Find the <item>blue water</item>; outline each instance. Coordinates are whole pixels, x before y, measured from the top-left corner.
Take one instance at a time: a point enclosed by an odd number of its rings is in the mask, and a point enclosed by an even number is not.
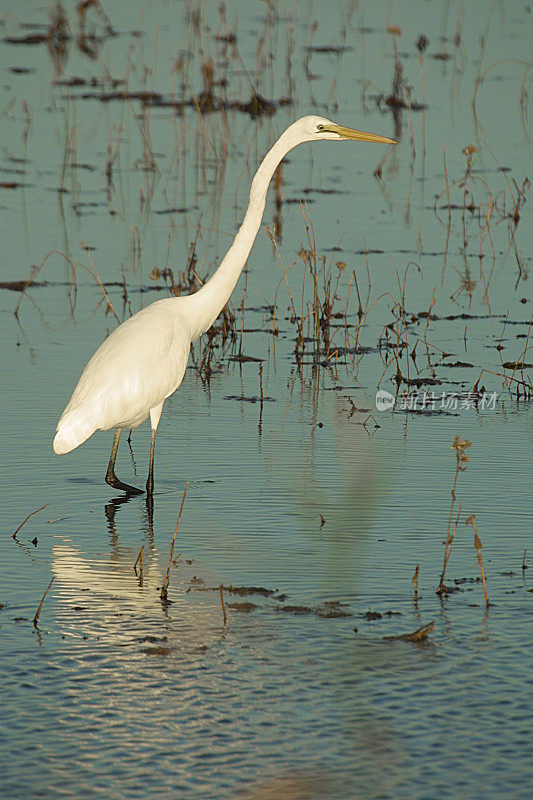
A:
[[[53,251],[14,315],[21,292],[1,289],[2,495],[0,795],[7,798],[349,798],[527,798],[531,781],[531,406],[523,396],[532,372],[504,364],[530,362],[530,269],[533,225],[525,181],[532,158],[525,91],[530,87],[531,16],[526,6],[417,2],[394,4],[291,2],[277,9],[262,3],[226,3],[226,23],[216,4],[127,3],[104,8],[118,36],[106,35],[106,18],[90,7],[83,41],[74,2],[64,5],[72,37],[58,62],[47,44],[12,44],[5,40],[47,30],[50,8],[2,5],[2,282],[22,280]],[[232,300],[237,319],[237,343],[215,354],[210,382],[202,378],[192,360],[179,391],[166,402],[158,431],[153,515],[142,496],[125,500],[103,482],[112,436],[99,432],[74,453],[58,459],[50,449],[55,425],[84,365],[117,320],[106,309],[84,243],[120,320],[168,292],[164,279],[150,276],[154,267],[183,270],[194,239],[201,277],[213,271],[237,229],[258,160],[288,123],[304,113],[319,113],[361,129],[396,136],[387,96],[392,88],[395,44],[414,103],[427,103],[426,112],[402,110],[400,144],[392,151],[369,145],[299,147],[284,164],[280,251],[298,312],[313,300],[310,274],[298,252],[310,245],[299,200],[307,201],[318,253],[338,283],[331,350],[317,354],[311,342],[298,363],[290,303],[278,257],[263,226]],[[200,114],[188,105],[179,116],[169,107],[82,96],[112,91],[109,76],[168,99],[199,97],[203,87],[201,67],[212,57],[216,96],[247,102],[254,92],[273,102],[291,96],[272,116],[255,118],[235,109]],[[377,386],[395,395],[396,354],[404,377],[421,379],[420,394],[457,395],[457,410],[413,411],[376,409]],[[454,516],[463,504],[445,582],[456,592],[437,597],[455,470],[454,436],[472,441],[467,468],[458,478]],[[124,481],[144,485],[150,434],[145,425],[121,442],[116,472]],[[158,596],[186,481],[189,485],[177,539],[166,607]],[[469,514],[481,539],[490,605],[485,602]],[[478,382],[497,401],[486,409],[463,401]],[[422,644],[395,638],[432,622],[435,632]],[[465,145],[476,145],[472,160],[464,201]],[[276,208],[271,190],[263,223],[274,229]],[[359,334],[354,270],[365,316]],[[243,325],[242,352],[261,361],[235,362]],[[509,215],[520,196],[523,191],[516,230]],[[406,310],[406,327],[395,325],[399,302]],[[415,44],[422,32],[430,39],[422,57]],[[266,307],[276,302],[277,337]],[[36,628],[31,622],[52,577]],[[142,577],[132,566],[144,545]],[[410,580],[420,564],[418,599]],[[397,355],[398,330],[410,346]],[[17,532],[26,515],[46,504]],[[379,181],[373,173],[386,154]],[[227,624],[219,596],[223,584]]]

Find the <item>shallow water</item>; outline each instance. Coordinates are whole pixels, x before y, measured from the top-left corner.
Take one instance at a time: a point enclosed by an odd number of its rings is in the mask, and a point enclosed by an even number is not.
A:
[[[107,35],[105,18],[90,9],[83,40],[74,4],[64,5],[72,36],[63,55],[44,44],[16,44],[5,41],[48,29],[48,8],[2,9],[3,104],[0,209],[3,237],[2,282],[25,280],[53,249],[89,267],[85,243],[120,319],[169,292],[163,278],[150,278],[153,267],[182,270],[194,239],[201,277],[213,271],[245,210],[250,179],[262,154],[290,121],[305,113],[320,113],[349,125],[402,138],[393,153],[371,145],[299,147],[284,164],[280,249],[297,309],[311,297],[310,274],[298,252],[309,243],[299,199],[307,200],[318,251],[337,277],[336,261],[343,262],[330,351],[317,353],[312,341],[298,361],[290,305],[278,258],[263,227],[233,297],[238,333],[236,346],[217,351],[210,382],[201,377],[192,360],[179,392],[166,402],[158,433],[153,516],[141,496],[126,501],[102,482],[112,435],[99,433],[72,454],[58,459],[50,450],[54,427],[84,364],[115,322],[92,275],[78,265],[76,293],[66,259],[52,254],[13,316],[21,292],[1,291],[3,539],[0,584],[1,671],[0,788],[2,797],[366,798],[527,798],[531,781],[531,569],[522,570],[523,552],[531,546],[531,406],[523,396],[531,371],[503,366],[531,359],[530,338],[531,201],[521,202],[517,228],[509,217],[532,160],[525,90],[530,87],[531,15],[527,7],[413,3],[339,5],[335,15],[321,3],[289,3],[277,13],[263,3],[226,3],[227,25],[212,4],[131,3],[105,8],[117,36]],[[201,115],[188,104],[177,117],[170,101],[202,94],[201,66],[211,57],[226,86],[214,86],[217,97],[246,103],[254,92],[277,104],[273,115],[256,117],[231,108]],[[376,410],[376,389],[396,394],[395,305],[402,295],[408,352],[399,354],[402,376],[421,380],[418,410]],[[445,581],[454,593],[436,596],[455,474],[454,436],[471,440],[467,469],[458,476],[457,503],[463,505]],[[123,480],[143,485],[150,435],[145,425],[121,443],[117,471]],[[386,98],[392,87],[395,42],[413,103],[427,103],[426,112],[404,109],[395,126]],[[112,91],[109,75],[164,99],[147,109],[136,99],[84,97]],[[158,598],[185,482],[189,482],[166,606]],[[463,523],[473,513],[483,550],[490,605],[486,608],[471,527]],[[433,621],[436,629],[424,644],[394,639]],[[355,269],[365,315],[356,352],[357,299],[351,273]],[[481,382],[495,406],[467,402],[482,370]],[[475,146],[464,203],[464,146]],[[263,222],[274,229],[276,211],[272,189]],[[245,287],[242,352],[260,361],[237,362]],[[142,545],[145,553],[142,580],[132,568]],[[457,408],[440,409],[441,394],[457,396]],[[437,397],[434,410],[420,408],[425,391]],[[419,598],[414,598],[411,579],[420,563]],[[32,618],[53,575],[36,628]],[[422,32],[430,39],[422,57],[415,44]],[[278,337],[267,307],[276,301]],[[29,513],[47,504],[17,532],[11,535]],[[381,181],[372,174],[386,152]],[[219,585],[226,587],[224,624]]]

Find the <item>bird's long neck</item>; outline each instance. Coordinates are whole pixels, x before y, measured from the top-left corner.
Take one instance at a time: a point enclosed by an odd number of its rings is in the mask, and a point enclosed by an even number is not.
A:
[[[243,269],[259,229],[264,211],[268,186],[276,168],[288,151],[296,144],[285,132],[267,154],[260,165],[255,175],[251,186],[249,204],[243,221],[233,243],[216,271],[201,289],[189,298],[193,323],[193,341],[210,328],[227,302]]]

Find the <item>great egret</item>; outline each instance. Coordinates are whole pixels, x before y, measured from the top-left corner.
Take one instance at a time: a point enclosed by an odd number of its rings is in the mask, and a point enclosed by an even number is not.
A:
[[[200,290],[188,296],[167,298],[154,302],[119,325],[101,345],[89,361],[58,423],[53,445],[56,455],[66,454],[85,442],[96,430],[116,429],[105,480],[111,486],[133,495],[143,491],[119,480],[115,473],[115,464],[122,428],[136,428],[150,416],[151,436],[149,471],[146,487],[148,495],[153,494],[155,438],[164,402],[181,384],[186,368],[191,344],[210,328],[229,298],[245,264],[262,220],[269,183],[277,166],[290,150],[301,143],[319,140],[337,141],[352,140],[395,144],[394,140],[382,136],[351,129],[317,116],[305,116],[288,127],[263,159],[252,181],[249,203],[244,219],[232,245],[216,271]]]

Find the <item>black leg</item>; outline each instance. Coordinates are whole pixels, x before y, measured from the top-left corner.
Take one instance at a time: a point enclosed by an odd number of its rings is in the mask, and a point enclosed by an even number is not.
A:
[[[153,475],[155,448],[155,444],[156,430],[152,429],[151,432],[150,458],[149,461],[149,472],[147,481],[146,486],[146,490],[149,496],[153,496],[154,478],[154,473]]]
[[[110,458],[105,479],[107,484],[116,489],[122,490],[129,495],[142,494],[143,491],[133,486],[126,484],[119,480],[115,474],[114,468],[118,449],[121,432],[122,428],[116,427]]]
[[[147,492],[146,496],[146,500],[147,518],[149,526],[153,526],[154,499],[153,494]]]

